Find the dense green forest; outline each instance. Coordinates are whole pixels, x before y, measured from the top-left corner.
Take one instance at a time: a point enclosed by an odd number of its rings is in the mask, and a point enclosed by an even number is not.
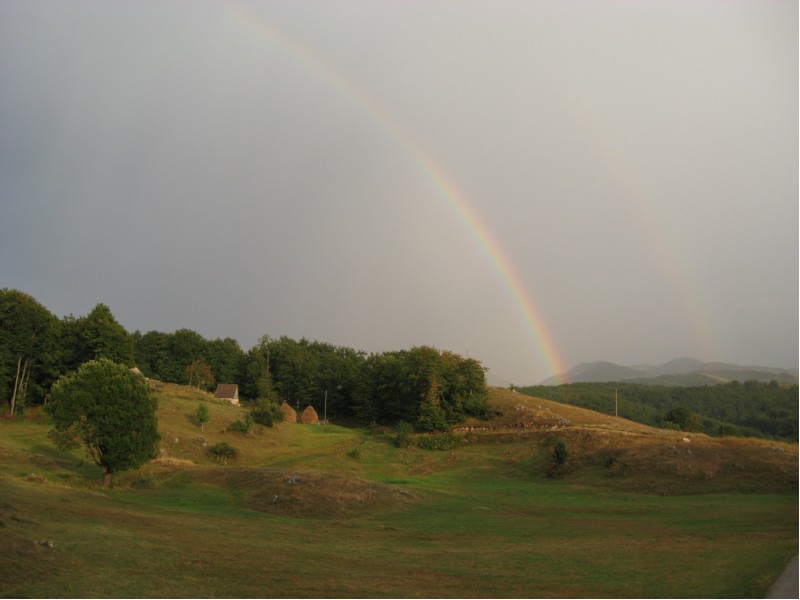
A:
[[[238,383],[243,400],[265,399],[277,403],[285,401],[300,409],[310,404],[321,414],[325,409],[328,417],[366,422],[393,423],[403,420],[422,430],[442,429],[467,417],[487,415],[485,369],[478,361],[426,346],[375,354],[315,341],[263,336],[255,347],[244,352],[234,338],[208,340],[190,329],[180,329],[172,333],[126,331],[105,304],[97,304],[87,316],[58,318],[31,296],[14,289],[0,289],[0,400],[5,400],[10,414],[20,414],[26,407],[44,403],[51,386],[60,376],[95,358],[105,358],[140,370],[146,377],[213,390],[216,383]]]
[[[521,393],[577,406],[608,414],[615,414],[615,401],[618,412],[618,416],[652,426],[702,432],[714,436],[729,435],[772,438],[798,441],[798,386],[749,381],[744,383],[732,382],[714,386],[680,387],[625,383],[578,383],[555,386],[533,386],[514,388]]]

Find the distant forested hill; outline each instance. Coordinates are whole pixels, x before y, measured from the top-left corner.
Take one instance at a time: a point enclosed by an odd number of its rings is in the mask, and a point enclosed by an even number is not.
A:
[[[531,386],[516,388],[521,393],[586,408],[607,414],[615,414],[615,392],[617,397],[618,416],[652,426],[703,432],[713,436],[726,435],[771,438],[798,441],[798,386],[749,381],[744,383],[733,382],[712,386],[681,387],[631,383],[577,383],[558,386]]]
[[[706,362],[686,357],[672,360],[659,365],[646,365],[622,366],[611,362],[601,361],[582,363],[563,373],[547,378],[540,385],[556,385],[566,383],[595,382],[613,382],[644,383],[652,385],[683,386],[716,385],[733,381],[743,383],[749,381],[758,381],[767,383],[774,380],[781,384],[798,384],[798,370],[793,368],[780,368],[761,366],[743,366],[729,363]]]

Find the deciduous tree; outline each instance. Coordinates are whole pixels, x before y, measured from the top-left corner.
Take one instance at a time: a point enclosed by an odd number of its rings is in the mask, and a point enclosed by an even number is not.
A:
[[[198,406],[196,413],[196,418],[201,427],[201,431],[204,431],[204,424],[209,421],[209,413],[207,405],[202,401]]]
[[[191,364],[186,367],[185,372],[189,385],[196,385],[198,389],[201,387],[206,387],[214,383],[215,379],[211,368],[203,359],[195,359]]]
[[[9,403],[10,411],[13,415],[24,403],[29,390],[34,389],[39,393],[43,384],[49,386],[55,377],[53,372],[57,363],[57,348],[59,325],[58,319],[36,300],[27,294],[14,289],[1,289],[0,294],[0,396],[5,396]]]
[[[156,455],[159,438],[156,415],[157,403],[142,376],[132,372],[125,366],[106,359],[98,359],[83,364],[77,371],[61,377],[52,387],[47,409],[55,424],[49,435],[61,449],[84,447],[87,453],[103,470],[103,486],[109,485],[113,473],[136,468]]]

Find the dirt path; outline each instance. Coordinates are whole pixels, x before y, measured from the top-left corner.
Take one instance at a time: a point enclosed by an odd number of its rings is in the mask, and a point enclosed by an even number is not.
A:
[[[768,591],[766,598],[796,598],[800,597],[798,594],[798,556],[795,556],[789,563],[784,571]]]

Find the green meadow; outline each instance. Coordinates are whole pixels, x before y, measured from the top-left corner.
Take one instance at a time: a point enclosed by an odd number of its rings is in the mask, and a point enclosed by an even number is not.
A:
[[[227,425],[243,415],[243,409],[214,402],[201,392],[180,386],[158,385],[162,457],[139,470],[117,475],[109,489],[100,488],[100,469],[85,461],[81,452],[61,453],[47,440],[47,423],[39,415],[0,423],[0,596],[20,597],[762,597],[798,548],[797,445],[735,440],[724,443],[696,437],[675,467],[661,456],[675,457],[673,435],[571,407],[564,414],[571,424],[556,432],[570,447],[569,467],[557,477],[547,477],[554,431],[542,429],[513,434],[509,425],[517,398],[501,390],[492,390],[492,402],[502,410],[492,429],[465,436],[468,443],[446,452],[396,447],[389,431],[282,423],[271,429],[256,427],[248,435],[226,431]],[[241,455],[226,466],[207,459],[203,445],[228,441]],[[528,414],[533,421],[561,412],[559,406],[540,401]],[[202,431],[191,417],[200,401],[208,402],[211,418]],[[622,461],[625,471],[608,467]]]

